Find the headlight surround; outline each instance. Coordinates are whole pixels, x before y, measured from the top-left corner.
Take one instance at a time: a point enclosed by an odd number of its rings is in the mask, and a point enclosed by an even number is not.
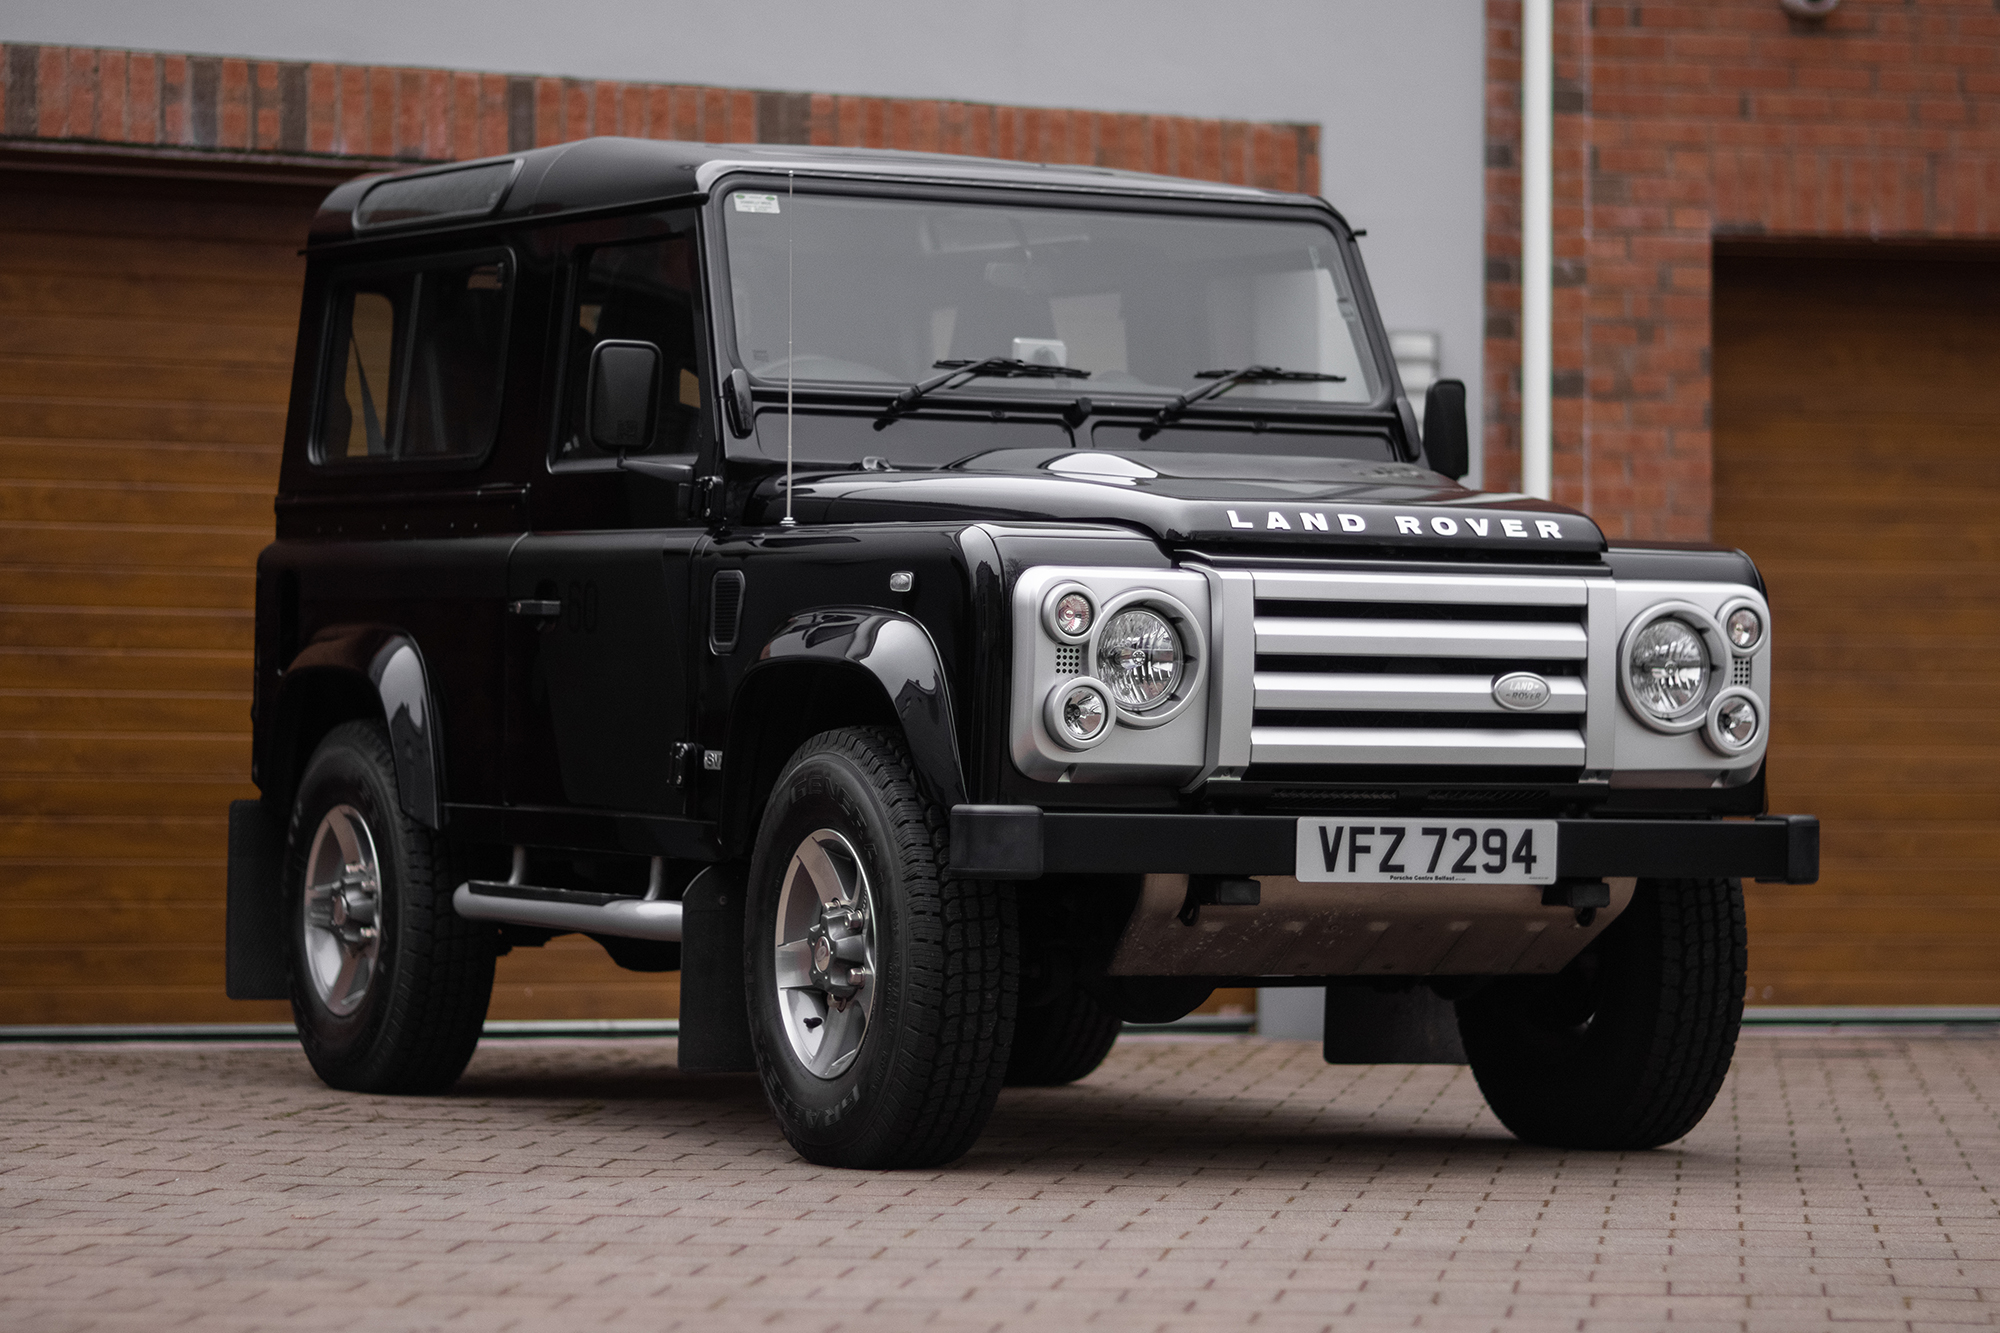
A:
[[[1098,678],[1106,682],[1117,705],[1130,713],[1145,713],[1170,703],[1185,674],[1186,655],[1180,636],[1166,613],[1149,606],[1134,604],[1107,617],[1096,641],[1093,656]]]
[[[1706,611],[1689,603],[1669,602],[1654,605],[1629,623],[1621,643],[1618,660],[1620,691],[1632,713],[1650,728],[1667,733],[1684,733],[1704,726],[1705,710],[1727,680],[1731,655],[1721,625]]]

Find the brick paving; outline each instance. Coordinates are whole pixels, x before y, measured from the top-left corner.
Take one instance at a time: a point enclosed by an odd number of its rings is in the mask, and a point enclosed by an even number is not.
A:
[[[488,1042],[452,1097],[389,1099],[328,1092],[288,1045],[0,1046],[0,1327],[11,1333],[97,1329],[742,1329],[1275,1329],[1959,1329],[2000,1324],[2000,1036],[1749,1035],[1718,1106],[1685,1142],[1647,1154],[1562,1153],[1518,1145],[1490,1118],[1465,1070],[1437,1066],[1327,1067],[1307,1044],[1253,1039],[1126,1039],[1100,1073],[1072,1089],[1011,1091],[974,1154],[943,1172],[838,1173],[801,1163],[775,1132],[752,1079],[679,1077],[666,1040]]]

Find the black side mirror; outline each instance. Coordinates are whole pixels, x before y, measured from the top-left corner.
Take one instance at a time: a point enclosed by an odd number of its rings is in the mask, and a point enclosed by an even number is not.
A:
[[[1423,435],[1423,449],[1426,463],[1431,469],[1454,479],[1462,479],[1469,470],[1469,431],[1466,412],[1466,394],[1464,382],[1454,379],[1439,379],[1430,385],[1426,395]]]
[[[754,405],[747,372],[740,367],[730,371],[726,381],[725,407],[732,433],[738,438],[747,438],[752,434],[754,422]]]
[[[659,348],[650,342],[606,341],[596,344],[590,359],[586,421],[591,444],[606,452],[642,452],[652,446],[656,426],[661,359]]]

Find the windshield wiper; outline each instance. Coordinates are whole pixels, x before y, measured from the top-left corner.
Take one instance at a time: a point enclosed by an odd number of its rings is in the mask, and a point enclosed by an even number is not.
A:
[[[1177,420],[1195,403],[1218,396],[1239,384],[1286,382],[1345,382],[1346,376],[1319,372],[1288,370],[1266,365],[1252,365],[1240,369],[1200,371],[1194,377],[1214,382],[1178,396],[1160,409],[1153,421],[1139,431],[1140,440],[1148,439],[1162,428]]]
[[[886,412],[875,424],[878,429],[914,407],[922,398],[941,388],[952,387],[978,377],[1014,378],[1088,378],[1090,372],[1081,369],[1004,357],[991,357],[983,359],[941,360],[933,362],[935,368],[944,369],[945,373],[914,384],[904,389],[892,399]]]

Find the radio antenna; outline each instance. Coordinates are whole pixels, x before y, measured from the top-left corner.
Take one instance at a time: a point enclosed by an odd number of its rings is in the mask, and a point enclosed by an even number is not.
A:
[[[793,302],[793,235],[795,228],[795,193],[794,172],[788,169],[787,212],[787,337],[786,436],[785,512],[780,526],[791,527],[797,524],[792,512],[793,467],[794,461],[793,428],[793,396],[795,369],[793,357],[794,335]]]

